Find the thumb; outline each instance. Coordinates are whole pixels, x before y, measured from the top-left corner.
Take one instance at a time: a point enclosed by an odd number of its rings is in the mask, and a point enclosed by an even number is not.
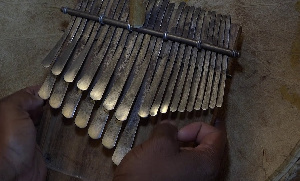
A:
[[[157,151],[161,152],[162,153],[167,152],[165,153],[170,154],[170,151],[177,152],[179,152],[179,146],[177,137],[178,131],[177,127],[170,121],[163,121],[157,125],[154,129],[151,136],[150,136],[149,140],[154,149],[158,149]]]
[[[2,107],[2,111],[8,116],[11,118],[15,118],[21,115],[24,116],[24,112],[27,112],[32,119],[34,123],[36,123],[42,112],[42,107],[44,102],[37,94],[39,87],[35,86],[37,87],[31,87],[23,89],[19,91],[0,100],[0,106]]]

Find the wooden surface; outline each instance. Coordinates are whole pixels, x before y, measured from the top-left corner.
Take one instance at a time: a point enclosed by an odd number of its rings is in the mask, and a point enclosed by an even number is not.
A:
[[[300,137],[300,124],[299,120],[300,114],[300,91],[299,87],[300,73],[300,65],[299,61],[300,55],[300,0],[256,0],[252,1],[244,0],[204,0],[200,1],[194,0],[188,0],[187,4],[203,7],[208,10],[213,10],[225,14],[230,14],[234,22],[242,25],[244,38],[241,58],[236,66],[236,72],[233,78],[228,98],[227,121],[227,127],[229,143],[229,162],[227,176],[227,180],[265,180],[290,157],[291,151],[295,149]],[[75,7],[75,0],[56,1],[52,0],[16,0],[12,1],[2,0],[0,4],[0,47],[0,98],[24,87],[42,83],[48,71],[41,67],[41,61],[60,38],[70,19],[68,16],[62,15],[58,8],[63,6]],[[97,172],[105,173],[114,169],[106,169],[96,168]],[[64,124],[57,115],[53,120]],[[57,134],[64,130],[58,126],[59,132],[53,128]],[[65,129],[74,130],[68,123]],[[51,174],[54,179],[62,177]],[[146,126],[140,128],[147,130]],[[61,157],[66,159],[68,155]]]

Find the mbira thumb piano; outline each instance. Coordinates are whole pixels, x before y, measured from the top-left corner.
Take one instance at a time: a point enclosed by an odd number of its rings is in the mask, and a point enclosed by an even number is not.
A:
[[[222,15],[212,11],[207,11],[200,7],[189,6],[185,3],[171,3],[167,0],[147,0],[141,4],[146,11],[139,12],[144,19],[141,25],[134,25],[142,22],[130,20],[130,13],[134,13],[133,3],[128,0],[84,0],[73,9],[63,7],[61,12],[73,16],[70,23],[64,34],[42,62],[43,66],[50,70],[39,92],[40,97],[49,101],[50,106],[61,111],[63,116],[75,122],[77,129],[84,129],[91,139],[102,139],[102,144],[109,149],[115,149],[112,158],[113,162],[118,165],[126,153],[130,151],[141,119],[152,117],[163,114],[178,113],[186,113],[201,110],[211,110],[222,106],[229,63],[240,55],[235,48],[240,32],[240,26],[231,23],[230,15]]]

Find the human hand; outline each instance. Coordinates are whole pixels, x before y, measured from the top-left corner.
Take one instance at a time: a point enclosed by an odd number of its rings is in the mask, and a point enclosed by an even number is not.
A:
[[[24,89],[17,92],[0,100],[0,181],[13,180],[31,180],[36,181],[45,180],[46,174],[46,167],[41,153],[36,143],[36,133],[35,124],[37,124],[42,114],[43,101],[37,94],[39,87],[31,87]]]
[[[226,142],[226,135],[224,122],[217,121],[215,127],[209,125],[201,122],[196,122],[188,125],[178,131],[177,128],[168,121],[164,121],[157,125],[153,132],[151,137],[147,141],[131,150],[124,158],[115,172],[114,181],[166,181],[180,181],[184,180],[188,181],[209,180],[214,180],[217,176],[223,155]],[[198,145],[195,147],[179,147],[179,141],[184,142],[194,142]]]

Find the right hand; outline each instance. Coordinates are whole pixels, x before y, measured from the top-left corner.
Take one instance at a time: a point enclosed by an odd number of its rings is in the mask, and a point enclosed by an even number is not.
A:
[[[163,121],[162,123],[158,124],[154,130],[152,135],[149,140],[134,148],[125,156],[115,173],[114,181],[166,181],[179,181],[184,180],[188,181],[209,180],[214,180],[218,174],[226,142],[226,135],[224,122],[218,121],[216,123],[216,127],[214,127],[202,122],[197,122],[187,125],[178,132],[177,128],[170,121]],[[184,142],[193,142],[198,145],[195,147],[188,147],[180,148],[179,141]]]

